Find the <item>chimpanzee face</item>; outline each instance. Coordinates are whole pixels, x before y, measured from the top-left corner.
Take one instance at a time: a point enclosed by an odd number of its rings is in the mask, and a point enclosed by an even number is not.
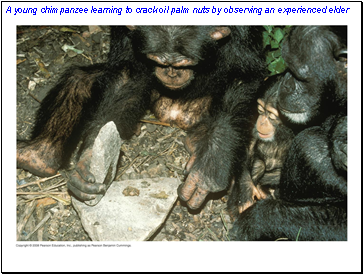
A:
[[[276,108],[266,99],[258,99],[258,110],[259,116],[255,126],[255,136],[259,139],[263,141],[274,141],[277,127],[281,124],[281,120],[279,118],[279,114]]]
[[[230,35],[230,29],[227,27],[216,27],[208,26],[204,27],[186,26],[129,26],[130,29],[136,32],[135,36],[138,37],[138,42],[133,47],[137,47],[138,54],[141,54],[153,62],[153,71],[158,80],[167,88],[173,90],[181,89],[189,85],[194,78],[195,68],[202,60],[204,60],[209,49],[214,47],[216,41]]]
[[[323,105],[327,98],[332,98],[336,92],[337,75],[339,59],[339,55],[344,52],[344,46],[339,41],[338,37],[327,28],[319,26],[308,26],[297,28],[291,33],[283,44],[282,53],[284,59],[287,64],[289,69],[283,78],[278,97],[278,107],[282,115],[288,118],[292,122],[298,124],[305,124],[320,114],[325,106]]]
[[[188,85],[193,79],[194,75],[192,67],[198,64],[198,61],[189,58],[180,54],[176,53],[165,53],[163,54],[147,54],[148,58],[156,62],[155,67],[155,75],[167,88],[172,89],[177,89],[182,88]]]
[[[279,128],[283,126],[279,116],[280,116],[279,112],[276,107],[278,93],[281,87],[282,75],[275,75],[265,80],[263,84],[259,87],[264,93],[262,97],[257,100],[258,106],[258,112],[259,116],[255,125],[253,133],[255,138],[263,142],[272,142],[276,140],[276,135],[280,131]]]
[[[315,85],[314,81],[309,82],[308,78],[297,77],[295,73],[293,76],[292,72],[287,72],[282,80],[279,92],[278,107],[281,113],[291,121],[291,122],[299,124],[304,124],[310,120],[317,115],[320,107],[321,94],[323,91],[319,85]]]

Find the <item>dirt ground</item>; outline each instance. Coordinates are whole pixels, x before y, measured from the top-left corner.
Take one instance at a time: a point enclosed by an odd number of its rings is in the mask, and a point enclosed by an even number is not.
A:
[[[25,139],[29,138],[34,122],[36,111],[48,91],[57,82],[63,70],[72,65],[88,65],[105,61],[109,48],[110,28],[103,26],[43,26],[23,27],[19,26],[17,30],[17,139]],[[17,197],[17,241],[87,241],[91,240],[83,228],[80,219],[71,204],[71,198],[68,193],[65,179],[60,174],[50,178],[40,178],[18,168],[16,177]],[[142,123],[140,136],[136,136],[122,145],[121,149],[123,153],[116,176],[116,180],[143,178],[152,174],[163,176],[174,177],[176,171],[183,180],[183,170],[189,156],[184,147],[182,142],[185,132],[176,128],[148,123]],[[155,241],[229,241],[228,232],[232,225],[230,218],[226,211],[226,192],[208,197],[208,201],[198,211],[193,211],[187,208],[184,203],[178,200],[175,204],[166,221],[150,240]],[[150,114],[146,114],[145,119],[150,120],[155,118]]]

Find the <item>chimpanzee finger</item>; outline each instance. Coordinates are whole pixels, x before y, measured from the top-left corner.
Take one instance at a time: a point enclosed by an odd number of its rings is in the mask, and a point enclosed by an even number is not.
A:
[[[199,176],[196,175],[196,173],[191,173],[187,178],[184,184],[180,185],[178,188],[178,194],[180,198],[184,201],[188,201],[192,196],[197,187]]]
[[[196,155],[192,155],[188,161],[183,172],[184,176],[188,176],[191,169],[196,159]]]
[[[195,147],[192,142],[190,137],[186,136],[188,137],[185,137],[183,141],[184,145],[185,148],[190,155],[192,155],[195,151]]]
[[[95,178],[94,176],[89,170],[86,166],[80,163],[78,163],[75,168],[75,169],[77,172],[81,177],[84,181],[91,183],[95,183]]]
[[[73,170],[69,175],[68,185],[72,185],[73,186],[82,192],[89,194],[105,194],[106,190],[106,188],[104,184],[92,183],[86,182],[76,170]]]
[[[74,196],[75,196],[79,199],[83,201],[87,201],[95,199],[98,196],[96,195],[92,195],[82,192],[76,188],[68,182],[67,184],[68,190],[72,192]]]
[[[201,206],[204,201],[206,197],[209,193],[209,191],[202,189],[198,187],[195,191],[192,197],[191,198],[187,203],[188,207],[192,209],[197,209]]]
[[[83,179],[84,180],[87,182],[91,183],[95,183],[95,179],[94,175],[90,172],[90,165],[92,157],[92,149],[89,148],[84,151],[83,152],[78,162],[77,163],[75,168],[76,170]]]

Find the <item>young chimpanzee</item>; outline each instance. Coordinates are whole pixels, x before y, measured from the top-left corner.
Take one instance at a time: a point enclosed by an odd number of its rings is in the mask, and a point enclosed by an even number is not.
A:
[[[184,183],[178,190],[180,198],[186,201],[190,208],[199,208],[209,192],[217,192],[227,188],[232,179],[238,176],[239,167],[245,159],[245,149],[250,141],[249,132],[252,127],[250,120],[253,112],[253,103],[256,99],[257,89],[265,76],[262,49],[262,33],[259,27],[238,26],[138,26],[118,27],[114,26],[111,31],[111,40],[109,57],[107,63],[88,67],[71,68],[45,98],[40,107],[31,142],[18,142],[17,151],[17,165],[41,176],[47,176],[66,166],[77,144],[82,140],[78,162],[75,169],[70,172],[68,187],[75,196],[84,201],[94,199],[96,194],[105,192],[104,184],[94,183],[94,176],[89,171],[89,165],[92,154],[92,145],[101,127],[109,121],[113,121],[116,125],[121,137],[127,139],[133,135],[139,121],[147,109],[151,109],[159,119],[170,123],[188,131],[188,148],[193,154],[187,166],[188,175]]]
[[[347,240],[347,167],[346,163],[347,135],[347,79],[346,56],[347,52],[346,43],[346,28],[342,28],[319,26],[300,26],[293,29],[285,42],[283,49],[283,56],[288,66],[289,70],[282,79],[278,95],[277,105],[282,117],[287,117],[286,123],[290,121],[292,126],[296,123],[302,131],[295,136],[283,166],[277,199],[267,199],[258,201],[252,206],[240,214],[231,232],[233,239],[242,240],[275,240],[279,238],[286,238],[292,240]]]
[[[277,109],[277,98],[281,82],[282,75],[269,77],[261,86],[262,98],[257,99],[258,105],[258,113],[259,115],[252,133],[253,135],[251,143],[247,153],[247,165],[243,165],[243,172],[241,177],[234,183],[228,202],[228,207],[231,215],[235,217],[252,205],[258,200],[272,197],[275,198],[275,193],[280,182],[281,169],[294,136],[292,130],[285,126],[281,121],[279,112]]]

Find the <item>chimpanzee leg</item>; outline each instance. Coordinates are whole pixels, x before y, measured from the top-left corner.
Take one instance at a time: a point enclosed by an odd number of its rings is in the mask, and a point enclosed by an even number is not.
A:
[[[59,82],[48,94],[42,102],[40,108],[37,113],[36,123],[32,133],[31,141],[17,141],[17,167],[28,170],[38,176],[47,176],[54,175],[60,167],[66,165],[79,140],[84,120],[88,118],[90,111],[95,108],[102,94],[101,90],[92,90],[93,83],[102,73],[103,64],[86,67],[78,67],[70,69],[63,75]]]
[[[249,170],[245,167],[240,178],[241,179],[235,179],[235,181],[230,192],[227,205],[228,211],[231,217],[234,219],[240,214],[248,208],[254,204],[259,200],[264,199],[268,196],[260,189],[260,185],[256,186],[253,181],[250,174]]]
[[[246,160],[246,149],[251,139],[253,105],[256,99],[256,91],[259,83],[253,84],[249,83],[249,85],[240,84],[229,89],[222,101],[222,110],[217,112],[218,114],[204,119],[188,131],[188,139],[189,146],[193,147],[192,152],[192,163],[187,163],[188,175],[184,184],[179,187],[178,192],[179,196],[182,200],[187,201],[187,205],[193,209],[200,207],[209,192],[217,192],[226,189],[233,179],[239,177],[242,163]],[[211,109],[213,110],[213,101]]]
[[[105,88],[107,96],[105,95],[99,107],[87,124],[83,136],[83,143],[80,149],[80,157],[75,169],[69,173],[68,189],[72,191],[75,196],[84,201],[95,199],[95,194],[103,194],[106,190],[104,185],[100,183],[95,183],[95,178],[90,172],[90,165],[92,154],[92,148],[99,131],[107,122],[112,121],[115,123],[121,138],[126,139],[130,138],[136,130],[139,119],[143,116],[150,105],[150,95],[148,82],[132,79],[127,80],[127,84],[121,81],[102,82],[109,79],[101,79],[97,84]]]

